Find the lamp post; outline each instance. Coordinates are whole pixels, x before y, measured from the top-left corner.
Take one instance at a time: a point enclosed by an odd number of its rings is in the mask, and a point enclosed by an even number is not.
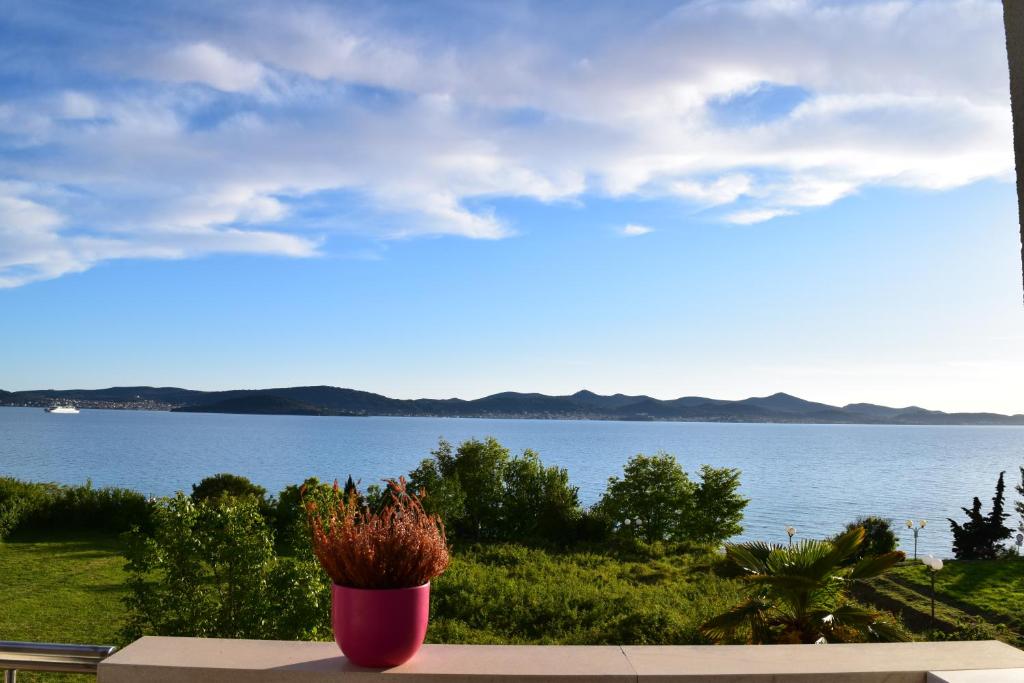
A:
[[[925,566],[930,570],[931,588],[931,604],[930,631],[934,632],[935,608],[935,585],[936,575],[943,567],[943,561],[929,554],[921,560]]]
[[[912,520],[907,520],[906,523],[907,528],[912,530],[914,538],[914,551],[913,558],[917,560],[917,553],[918,535],[920,531],[926,526],[927,522],[926,520],[918,520],[916,527]]]
[[[789,547],[792,548],[792,542],[793,538],[796,533],[796,529],[791,526],[787,526],[786,531],[789,541]]]

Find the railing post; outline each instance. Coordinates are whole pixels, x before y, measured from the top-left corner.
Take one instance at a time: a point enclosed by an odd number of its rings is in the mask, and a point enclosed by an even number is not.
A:
[[[17,675],[17,670],[6,670],[4,674],[4,683],[16,683]]]

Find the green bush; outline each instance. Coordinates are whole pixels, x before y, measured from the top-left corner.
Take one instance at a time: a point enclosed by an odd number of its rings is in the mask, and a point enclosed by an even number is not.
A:
[[[689,541],[707,543],[718,543],[741,532],[742,511],[749,502],[738,494],[739,470],[702,466],[700,484],[693,482],[671,454],[659,453],[653,456],[638,455],[627,461],[622,478],[611,477],[605,492],[595,508],[610,520],[616,534],[636,538],[648,543],[659,541]]]
[[[191,497],[196,503],[223,497],[241,497],[250,496],[263,501],[266,496],[266,489],[252,482],[247,477],[226,473],[220,473],[202,479],[199,483],[192,486]]]
[[[213,501],[228,498],[237,498],[248,497],[257,501],[261,512],[268,520],[272,520],[275,515],[275,500],[267,498],[267,492],[265,488],[254,483],[246,477],[229,473],[219,473],[202,479],[198,484],[192,484],[191,499],[196,502]]]
[[[0,481],[0,540],[7,537],[23,526],[26,520],[50,503],[59,491],[59,487],[54,484],[48,484],[30,483],[11,478],[3,477]]]
[[[866,556],[876,556],[895,551],[898,545],[898,540],[891,527],[891,520],[874,516],[863,516],[846,525],[841,533],[836,535],[831,541],[856,528],[861,527],[865,530],[865,538],[859,549],[844,560],[844,564],[850,565],[855,564]]]
[[[575,540],[582,513],[576,488],[570,484],[568,473],[564,468],[544,466],[537,452],[527,450],[515,457],[494,438],[481,441],[473,439],[463,442],[455,451],[447,441],[441,440],[437,450],[409,474],[409,488],[427,492],[424,504],[428,511],[439,514],[445,522],[450,538],[461,540],[509,540],[565,543]]]
[[[154,509],[152,534],[136,531],[129,536],[126,552],[128,622],[125,635],[128,640],[151,634],[158,635],[240,638],[314,639],[329,633],[329,582],[312,559],[276,557],[272,533],[256,499],[250,496],[197,503],[180,493],[174,498],[160,500]]]
[[[121,533],[135,526],[147,527],[149,523],[150,504],[142,494],[128,489],[111,487],[95,488],[89,482],[79,486],[66,486],[49,483],[30,483],[11,478],[0,478],[0,540],[16,532],[32,532],[48,530],[86,530]]]
[[[936,629],[925,634],[928,641],[965,641],[998,640],[1005,642],[1016,642],[1015,634],[1004,624],[991,624],[978,617],[967,616],[961,620],[957,620],[952,631],[946,632]]]

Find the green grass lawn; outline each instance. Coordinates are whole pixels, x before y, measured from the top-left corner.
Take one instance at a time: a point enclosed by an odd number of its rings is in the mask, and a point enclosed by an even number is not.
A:
[[[965,623],[981,621],[993,627],[992,635],[1019,647],[1024,643],[1024,558],[1008,558],[994,561],[947,561],[936,577],[935,591],[936,605],[936,628],[949,634],[960,632]],[[917,633],[926,632],[930,619],[931,595],[930,571],[920,562],[907,562],[870,583],[870,587],[861,597],[899,614],[907,626]]]
[[[993,561],[948,561],[936,576],[936,594],[938,599],[969,614],[980,616],[992,623],[1003,623],[1019,633],[1024,633],[1024,558],[1017,557]],[[929,570],[920,563],[908,563],[892,572],[892,579],[910,588],[930,594],[930,581]]]
[[[119,644],[124,611],[122,603],[123,564],[117,538],[90,534],[69,536],[0,541],[0,640],[98,644]],[[31,674],[19,673],[18,681],[48,681],[95,680],[90,677]]]

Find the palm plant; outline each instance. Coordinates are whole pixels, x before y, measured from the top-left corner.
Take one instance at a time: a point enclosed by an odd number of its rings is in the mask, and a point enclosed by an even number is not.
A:
[[[702,626],[702,632],[715,641],[731,640],[739,630],[748,629],[751,643],[811,643],[860,641],[864,640],[905,641],[909,638],[881,614],[856,605],[847,594],[852,583],[880,575],[905,557],[902,552],[896,551],[865,557],[851,566],[843,566],[843,560],[857,553],[864,541],[866,531],[861,527],[856,527],[831,540],[804,540],[789,547],[761,542],[726,545],[727,558],[740,569],[752,589],[749,598],[730,610],[711,619]]]

